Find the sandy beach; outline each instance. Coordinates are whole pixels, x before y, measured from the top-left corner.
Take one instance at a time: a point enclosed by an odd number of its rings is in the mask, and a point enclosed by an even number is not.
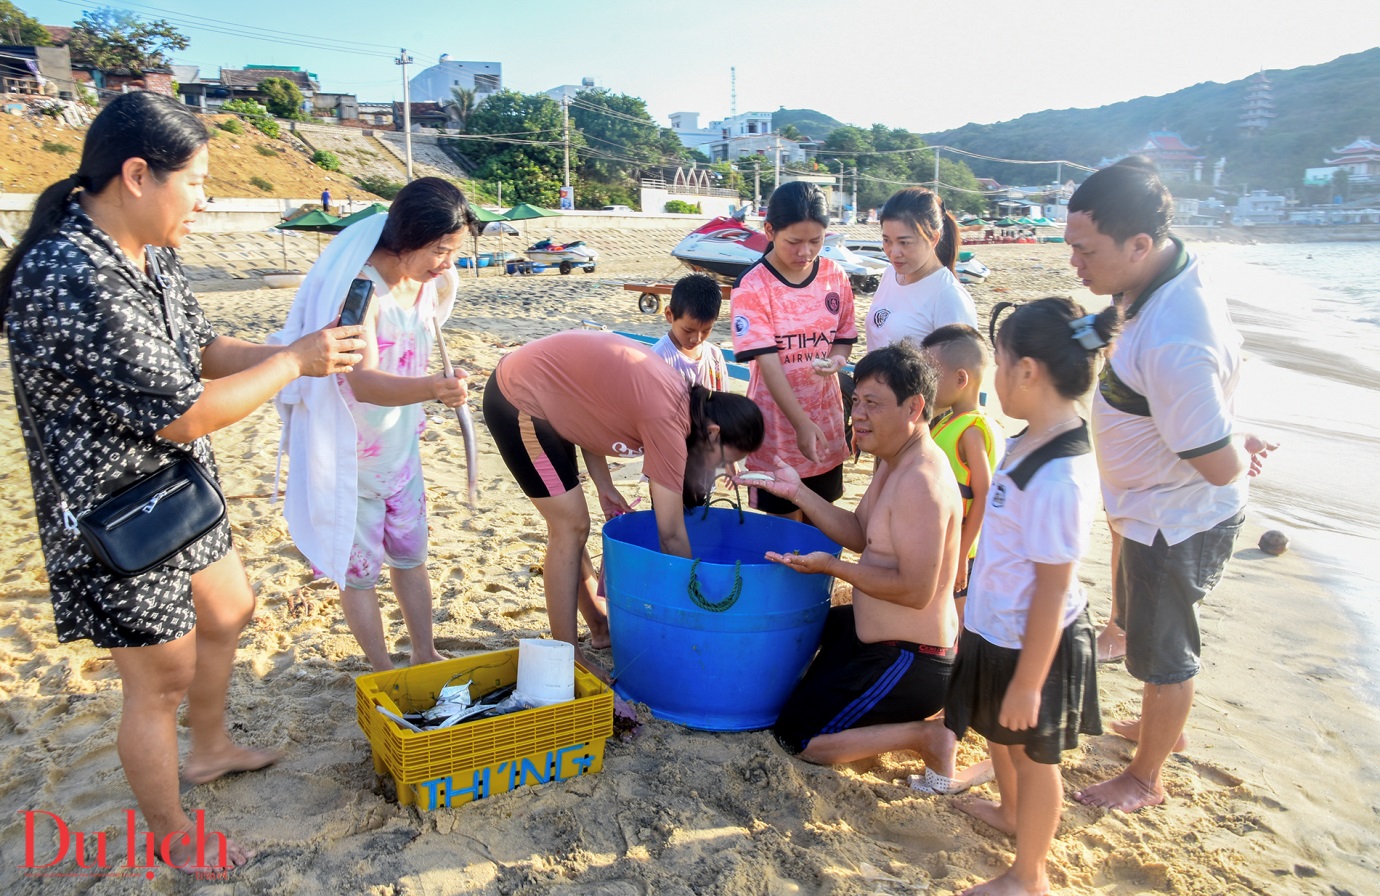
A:
[[[186,790],[183,801],[260,854],[226,882],[197,882],[161,869],[155,877],[25,876],[24,812],[49,811],[80,831],[107,831],[122,845],[126,811],[135,807],[114,748],[121,693],[109,656],[88,643],[57,643],[4,350],[0,347],[0,436],[11,448],[0,461],[0,892],[8,893],[543,894],[784,896],[788,894],[948,893],[989,877],[1011,858],[1014,842],[956,811],[948,798],[919,795],[905,785],[920,760],[904,752],[848,767],[818,768],[791,759],[767,733],[719,734],[688,730],[641,713],[642,732],[628,742],[609,740],[602,773],[428,813],[397,806],[392,781],[376,777],[354,710],[354,678],[369,670],[344,621],[334,587],[313,580],[271,498],[279,425],[270,405],[213,437],[238,548],[257,592],[258,609],[243,638],[229,695],[235,735],[248,744],[288,751],[277,766]],[[1168,763],[1168,804],[1127,817],[1066,802],[1050,870],[1060,892],[1084,894],[1370,894],[1380,890],[1380,770],[1370,758],[1380,737],[1377,687],[1358,658],[1365,648],[1324,580],[1292,553],[1274,559],[1253,548],[1261,532],[1248,521],[1234,561],[1202,611],[1206,666],[1188,728],[1189,748]],[[505,648],[547,632],[540,576],[545,532],[542,520],[509,477],[482,425],[479,507],[466,507],[463,443],[454,420],[436,405],[422,445],[431,515],[431,570],[438,646],[452,655]],[[680,276],[671,258],[628,249],[591,275],[467,278],[446,334],[450,357],[481,385],[505,350],[589,319],[614,329],[660,335],[665,321],[640,312],[622,280]],[[974,247],[995,273],[972,290],[982,322],[995,301],[1077,293],[1062,245]],[[258,341],[281,325],[293,295],[244,280],[197,280],[202,303],[217,331]],[[1064,788],[1070,793],[1120,770],[1133,745],[1108,733],[1065,755]],[[1080,573],[1099,621],[1108,615],[1108,539],[1101,524]],[[1134,713],[1140,687],[1116,664],[1099,677],[1104,718]],[[379,585],[394,658],[407,659],[402,618],[385,582]],[[635,462],[614,472],[627,497],[647,493]],[[846,466],[848,503],[862,492],[871,463]],[[970,733],[960,761],[982,758],[982,741]],[[859,330],[869,297],[858,297]],[[70,860],[51,872],[80,872]]]

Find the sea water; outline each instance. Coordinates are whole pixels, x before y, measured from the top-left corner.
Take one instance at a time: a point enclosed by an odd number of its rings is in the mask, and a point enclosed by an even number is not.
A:
[[[1245,339],[1247,361],[1237,399],[1238,430],[1263,434],[1281,446],[1267,458],[1262,475],[1252,480],[1248,516],[1291,537],[1291,547],[1311,563],[1330,591],[1370,634],[1370,643],[1380,643],[1380,601],[1375,596],[1380,560],[1380,242],[1249,245],[1199,245],[1215,281],[1228,295],[1233,319]]]

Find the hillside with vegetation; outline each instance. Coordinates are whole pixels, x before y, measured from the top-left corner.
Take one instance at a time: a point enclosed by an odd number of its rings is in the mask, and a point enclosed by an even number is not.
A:
[[[786,109],[782,107],[772,114],[772,129],[778,133],[785,132],[787,128],[792,128],[805,137],[818,141],[825,141],[832,132],[844,126],[844,123],[816,110],[810,109]]]
[[[1322,166],[1333,150],[1361,136],[1380,136],[1380,47],[1318,65],[1286,70],[1267,70],[1277,116],[1258,137],[1249,137],[1238,124],[1250,79],[1223,84],[1208,81],[1164,96],[1140,98],[1093,109],[1071,109],[1036,112],[1007,122],[969,125],[923,136],[932,144],[950,145],[991,156],[1025,159],[1065,159],[1092,166],[1105,157],[1118,158],[1144,143],[1150,131],[1173,130],[1205,157],[1205,181],[1215,160],[1225,157],[1224,187],[1280,190],[1301,187],[1304,168]],[[1048,182],[1055,176],[1054,168],[1044,169],[975,160],[970,163],[974,173],[1006,183]]]

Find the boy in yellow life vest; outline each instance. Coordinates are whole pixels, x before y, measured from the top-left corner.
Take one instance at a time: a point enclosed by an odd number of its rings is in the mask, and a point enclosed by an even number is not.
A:
[[[936,393],[935,408],[944,410],[936,415],[931,424],[931,435],[948,458],[963,497],[964,513],[960,542],[960,557],[966,557],[968,562],[959,564],[954,585],[955,603],[961,625],[969,577],[975,556],[992,475],[1003,450],[1000,427],[979,404],[983,375],[990,362],[990,353],[979,331],[967,324],[950,324],[936,329],[923,340],[922,347],[930,354],[941,374]]]

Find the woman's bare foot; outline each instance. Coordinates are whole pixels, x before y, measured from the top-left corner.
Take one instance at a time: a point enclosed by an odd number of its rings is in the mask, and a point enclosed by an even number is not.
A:
[[[282,751],[253,749],[230,743],[227,748],[216,752],[189,755],[182,772],[182,778],[185,782],[198,785],[208,783],[228,774],[240,772],[260,770],[277,762],[286,754]]]
[[[1122,737],[1133,742],[1139,742],[1140,724],[1140,719],[1123,719],[1109,723],[1113,732]],[[1181,732],[1172,749],[1174,753],[1185,751],[1189,743],[1186,733]]]
[[[433,646],[430,650],[424,651],[414,649],[411,655],[409,665],[413,667],[430,663],[445,661],[452,658],[440,652]]]
[[[1116,777],[1074,793],[1073,799],[1085,805],[1128,812],[1136,811],[1142,808],[1158,805],[1164,802],[1166,797],[1162,789],[1142,781],[1126,770]]]
[[[1008,870],[1005,874],[962,891],[961,896],[1045,896],[1051,892],[1047,879],[1042,876],[1040,880],[1032,883],[1027,883],[1017,878],[1012,870]]]
[[[1015,812],[1006,808],[1001,802],[986,799],[965,797],[955,799],[955,806],[964,813],[991,826],[1001,832],[1014,837],[1016,833],[1016,819]]]

